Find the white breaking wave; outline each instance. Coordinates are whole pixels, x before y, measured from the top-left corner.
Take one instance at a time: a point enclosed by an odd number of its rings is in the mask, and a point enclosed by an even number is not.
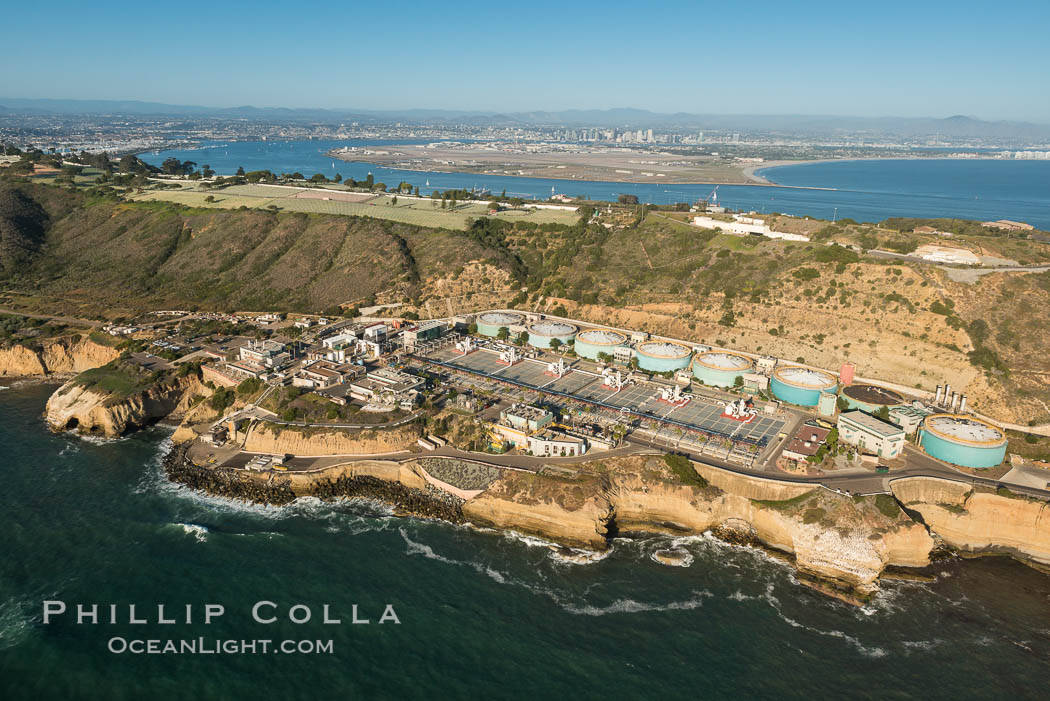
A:
[[[409,537],[403,528],[398,529],[407,546],[406,553],[410,555],[421,555],[426,558],[453,565],[470,567],[476,571],[489,577],[498,583],[503,584],[508,582],[507,576],[482,563],[471,561],[462,561],[443,556],[437,553],[428,545],[414,541]]]
[[[193,535],[197,542],[206,542],[209,531],[206,527],[200,525],[187,523],[176,524],[181,527],[184,533]]]
[[[841,639],[847,642],[857,649],[863,655],[874,658],[881,658],[888,654],[886,650],[880,647],[865,645],[857,638],[839,630],[825,630],[806,625],[795,620],[783,613],[779,599],[773,594],[774,584],[768,583],[764,592],[759,595],[748,595],[738,591],[728,597],[732,601],[764,600],[775,611],[780,619],[792,627],[803,629],[823,636]]]
[[[662,604],[639,602],[632,599],[620,599],[605,607],[567,605],[562,607],[567,611],[581,615],[598,616],[615,613],[633,613],[678,610],[691,610],[701,607],[706,599],[712,597],[713,593],[705,591],[694,592],[695,596],[687,600]]]

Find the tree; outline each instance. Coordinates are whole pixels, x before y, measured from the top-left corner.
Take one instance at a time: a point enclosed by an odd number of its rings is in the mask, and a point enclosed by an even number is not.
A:
[[[236,172],[236,175],[240,176],[244,176],[245,172],[243,166],[239,166]]]
[[[394,195],[391,199],[391,204],[392,206],[396,206],[398,202],[398,197]]]
[[[510,335],[510,331],[508,327],[499,327],[496,338],[505,342],[509,339]]]
[[[478,332],[478,327],[476,323],[472,323],[468,325],[468,333],[472,335],[476,335]]]
[[[210,178],[215,175],[215,171],[211,167],[210,165],[206,164],[202,166],[201,175],[205,178]]]
[[[562,345],[561,339],[553,338],[550,342],[550,346],[551,350],[557,352]]]
[[[342,182],[342,177],[340,173],[336,173],[335,177],[333,178],[333,182],[338,183]]]
[[[639,202],[638,196],[633,194],[620,194],[618,197],[618,202],[621,204],[633,205],[637,205]]]
[[[209,194],[204,198],[204,202],[207,203],[211,203],[215,202],[215,198],[214,196]]]
[[[874,412],[874,416],[885,421],[890,421],[890,412],[888,407],[883,406]]]

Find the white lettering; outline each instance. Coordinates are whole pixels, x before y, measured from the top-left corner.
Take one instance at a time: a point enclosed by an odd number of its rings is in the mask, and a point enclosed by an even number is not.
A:
[[[312,613],[310,609],[306,605],[298,604],[293,606],[289,610],[289,618],[291,622],[298,624],[302,624],[307,622],[311,619]],[[295,615],[297,610],[305,611],[305,617],[300,618]]]
[[[358,614],[358,605],[354,604],[352,607],[352,624],[368,624],[371,622],[367,619],[359,619]]]
[[[97,604],[91,605],[90,609],[85,609],[82,604],[77,604],[77,621],[78,625],[83,623],[85,618],[90,618],[92,624],[97,624]]]
[[[259,601],[252,607],[252,617],[257,623],[264,624],[269,624],[274,622],[277,620],[275,616],[265,619],[260,618],[259,613],[259,609],[264,606],[268,606],[272,608],[276,607],[276,603],[269,601]]]
[[[332,619],[330,616],[330,605],[326,604],[323,607],[323,624],[341,624],[341,619]]]
[[[175,624],[176,622],[174,618],[169,619],[165,619],[164,614],[164,605],[159,603],[158,608],[158,624]]]
[[[391,604],[387,604],[381,617],[378,623],[382,624],[388,621],[392,621],[394,623],[399,625],[400,621]]]
[[[66,606],[64,602],[50,600],[52,601],[44,601],[43,621],[45,625],[50,623],[50,617],[53,615],[58,615],[63,614],[66,610]]]
[[[127,650],[127,641],[121,637],[114,637],[109,640],[108,644],[108,648],[111,653],[120,654]]]
[[[147,624],[148,621],[145,619],[136,619],[136,606],[132,603],[129,607],[129,624]]]
[[[205,607],[205,624],[210,624],[213,617],[220,617],[225,614],[225,609],[223,605],[215,604],[207,604]]]

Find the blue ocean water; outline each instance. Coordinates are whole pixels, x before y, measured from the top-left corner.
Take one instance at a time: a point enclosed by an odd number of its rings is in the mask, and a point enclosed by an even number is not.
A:
[[[1005,218],[1024,221],[1042,229],[1050,229],[1050,161],[989,160],[985,159],[900,159],[826,162],[769,168],[758,173],[783,187],[718,185],[717,201],[732,208],[831,219],[835,217],[874,222],[891,217],[946,217],[985,220]],[[159,165],[167,156],[209,165],[220,174],[233,174],[240,165],[249,170],[268,169],[275,172],[336,175],[364,180],[369,172],[388,185],[406,181],[420,187],[423,194],[439,189],[483,187],[512,196],[546,199],[554,192],[600,200],[615,200],[620,193],[636,194],[642,202],[663,204],[709,198],[716,186],[560,180],[506,176],[426,172],[387,168],[361,162],[342,162],[323,155],[329,150],[346,146],[383,146],[393,142],[366,140],[206,142],[202,148],[141,154],[144,161]]]
[[[352,698],[556,698],[609,699],[840,698],[875,699],[1044,698],[1050,660],[1050,578],[1005,559],[944,563],[934,584],[890,584],[872,605],[861,609],[822,596],[796,582],[791,569],[754,549],[727,546],[707,537],[616,542],[612,554],[588,566],[564,562],[536,540],[389,515],[382,505],[359,501],[331,504],[303,499],[283,509],[245,505],[199,495],[165,480],[159,467],[167,433],[155,428],[120,441],[98,442],[47,432],[40,415],[51,387],[40,385],[0,391],[0,644],[0,699],[111,699]],[[332,640],[332,655],[138,655],[109,653],[106,644],[113,637],[165,640],[186,638]],[[166,603],[169,614],[188,604],[221,603],[228,613],[207,627],[197,619],[190,625],[77,625],[69,615],[45,626],[41,601],[136,605],[140,614]],[[315,621],[262,625],[251,622],[249,607],[260,600],[312,606]],[[690,554],[689,567],[666,567],[651,559],[653,550],[675,544]],[[387,602],[395,607],[401,625],[374,623]],[[328,626],[316,621],[325,603],[344,625]],[[372,625],[349,625],[353,603]]]

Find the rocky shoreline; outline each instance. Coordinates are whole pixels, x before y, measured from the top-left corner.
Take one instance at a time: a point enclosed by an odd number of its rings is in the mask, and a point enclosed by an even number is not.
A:
[[[462,500],[432,488],[420,489],[372,476],[362,475],[353,476],[343,475],[333,478],[322,477],[310,481],[309,489],[293,486],[291,475],[276,473],[258,474],[239,469],[216,467],[203,467],[195,464],[187,458],[188,444],[176,445],[162,460],[163,468],[169,480],[218,497],[276,506],[285,506],[301,496],[312,496],[324,500],[335,500],[345,498],[362,498],[379,500],[393,507],[395,515],[439,519],[454,523],[463,523]]]
[[[604,472],[582,471],[573,477],[507,470],[494,477],[474,464],[445,459],[355,460],[310,472],[286,471],[261,472],[196,464],[187,456],[188,444],[174,447],[162,462],[169,480],[218,497],[281,506],[307,495],[329,501],[347,498],[373,499],[390,505],[397,516],[412,516],[532,535],[565,547],[600,552],[608,548],[613,537],[645,538],[710,533],[726,544],[758,548],[795,568],[802,584],[849,603],[864,604],[878,591],[880,578],[927,581],[931,563],[949,557],[967,557],[982,554],[1008,555],[1041,569],[1050,558],[1044,544],[1050,536],[1041,519],[1049,504],[994,494],[964,493],[951,481],[906,477],[893,485],[893,493],[870,497],[848,497],[810,485],[800,485],[742,476],[694,463],[700,484],[683,484],[658,455],[635,456],[595,465]],[[669,566],[687,566],[688,556],[668,550],[657,561]],[[480,487],[485,488],[466,495],[454,494],[457,483]],[[451,481],[437,483],[426,467]],[[966,507],[949,508],[951,495]],[[1018,526],[1027,533],[1022,546]]]

